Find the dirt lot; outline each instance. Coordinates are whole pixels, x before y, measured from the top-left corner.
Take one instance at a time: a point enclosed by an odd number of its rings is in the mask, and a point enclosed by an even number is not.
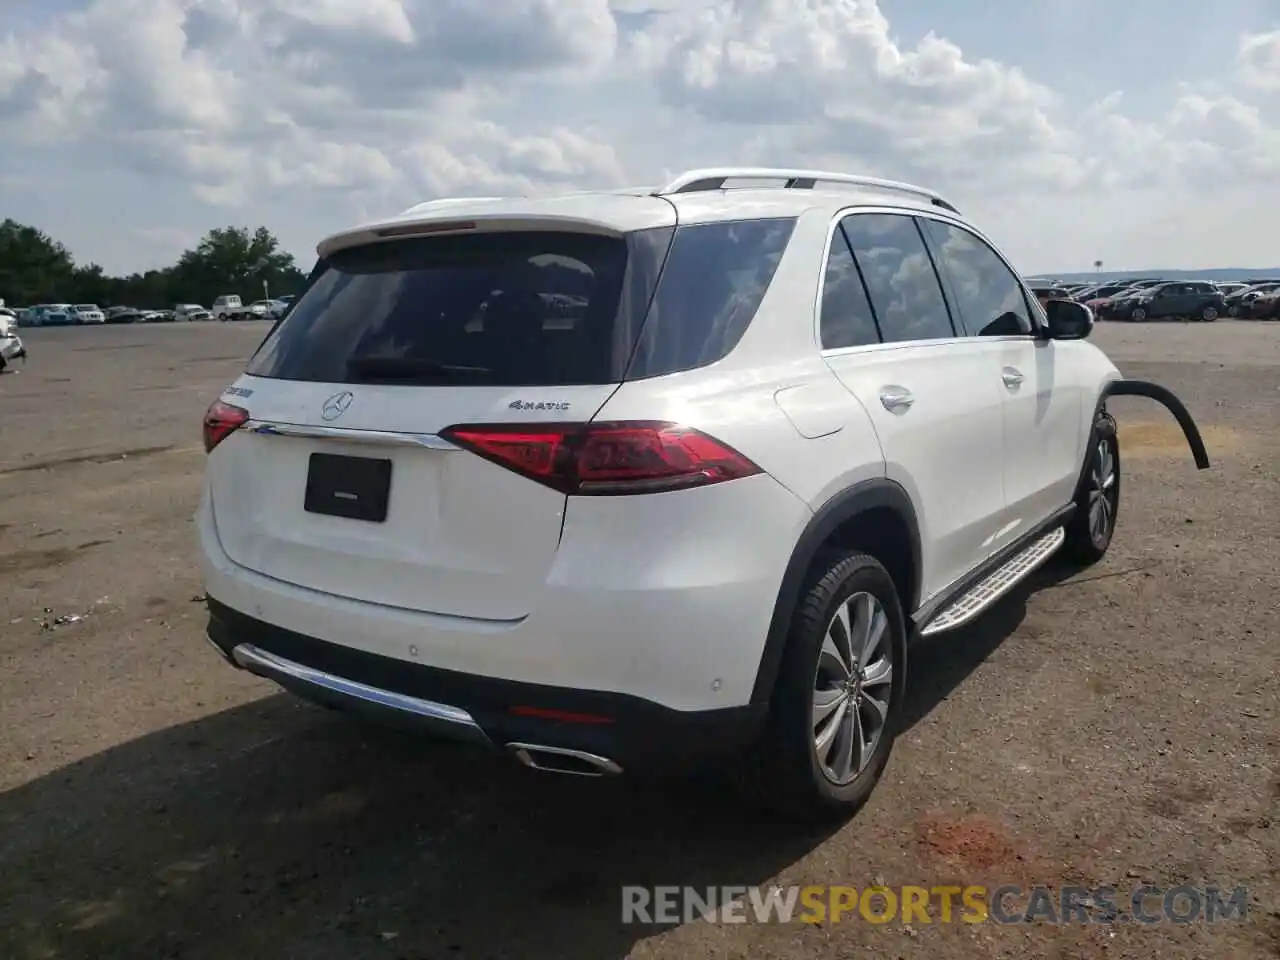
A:
[[[263,333],[262,324],[27,330],[32,363],[0,379],[0,950],[4,958],[520,958],[524,960],[733,957],[1068,958],[1260,958],[1280,955],[1280,724],[1275,622],[1280,594],[1280,324],[1101,326],[1095,336],[1128,374],[1161,381],[1179,392],[1203,427],[1215,467],[1197,473],[1171,419],[1146,400],[1117,404],[1126,474],[1118,539],[1104,565],[1070,579],[1050,570],[975,626],[921,648],[914,658],[909,725],[880,788],[864,812],[838,832],[815,835],[750,821],[726,793],[689,786],[642,790],[625,783],[546,778],[468,750],[371,734],[223,665],[205,643],[190,520],[200,484],[199,416]],[[1253,898],[1245,921],[1142,927],[867,924],[622,926],[620,884],[874,883],[962,883],[1249,886]]]

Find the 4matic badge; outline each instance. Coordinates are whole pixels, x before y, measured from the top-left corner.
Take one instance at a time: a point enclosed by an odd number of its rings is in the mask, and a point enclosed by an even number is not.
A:
[[[515,400],[509,404],[509,409],[513,410],[538,411],[567,411],[571,404],[568,402],[556,401],[537,401]]]

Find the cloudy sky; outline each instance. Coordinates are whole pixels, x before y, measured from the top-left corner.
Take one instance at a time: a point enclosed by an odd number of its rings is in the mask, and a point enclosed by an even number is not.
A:
[[[804,166],[871,173],[930,184],[972,216],[1027,272],[1089,270],[1098,258],[1110,269],[1280,266],[1280,0],[532,0],[0,0],[0,214],[38,225],[66,243],[76,257],[121,272],[166,264],[211,225],[266,223],[308,267],[323,233],[436,196],[656,183],[686,167],[729,163]]]

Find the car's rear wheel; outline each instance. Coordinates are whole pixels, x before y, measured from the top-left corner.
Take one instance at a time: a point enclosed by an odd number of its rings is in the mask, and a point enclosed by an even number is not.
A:
[[[1131,319],[1136,322],[1145,322],[1147,318],[1147,312],[1145,308],[1137,307],[1131,312]]]
[[[786,652],[775,688],[767,731],[749,759],[747,785],[756,798],[777,814],[809,820],[851,816],[867,800],[885,768],[900,724],[906,672],[906,631],[904,614],[892,579],[877,559],[859,552],[843,551],[825,556],[793,616]]]
[[[1214,307],[1210,306],[1204,308],[1201,313],[1201,319],[1206,322],[1215,322],[1219,315],[1218,310]]]
[[[1118,516],[1121,474],[1118,435],[1114,418],[1102,412],[1096,419],[1091,433],[1084,471],[1075,500],[1075,511],[1067,526],[1063,553],[1078,565],[1086,566],[1099,562],[1106,554],[1113,536]]]

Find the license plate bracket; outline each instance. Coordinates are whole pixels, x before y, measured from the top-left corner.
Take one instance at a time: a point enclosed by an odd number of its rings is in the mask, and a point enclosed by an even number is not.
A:
[[[312,513],[377,523],[385,522],[387,518],[391,482],[392,460],[319,453],[311,453],[309,460],[307,481],[304,500],[304,510]]]

